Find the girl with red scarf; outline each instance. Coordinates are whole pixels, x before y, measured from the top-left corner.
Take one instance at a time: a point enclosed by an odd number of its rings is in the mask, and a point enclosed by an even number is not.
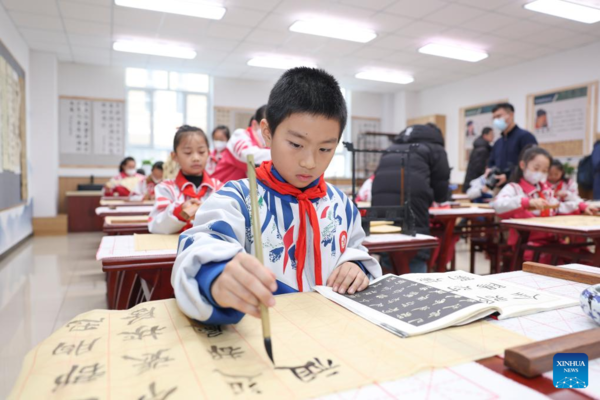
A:
[[[344,193],[324,181],[323,175],[333,157],[347,119],[345,102],[336,80],[324,71],[303,67],[289,70],[278,81],[270,94],[266,118],[259,124],[271,151],[272,161],[263,162],[257,169],[259,215],[263,242],[264,266],[255,259],[249,207],[249,188],[247,179],[229,182],[206,201],[197,215],[194,227],[182,235],[171,281],[179,306],[187,316],[207,324],[236,324],[246,313],[259,318],[259,303],[272,307],[275,303],[274,294],[309,291],[318,285],[331,286],[335,292],[352,294],[365,289],[371,278],[381,277],[381,267],[361,244],[365,236],[358,210]]]

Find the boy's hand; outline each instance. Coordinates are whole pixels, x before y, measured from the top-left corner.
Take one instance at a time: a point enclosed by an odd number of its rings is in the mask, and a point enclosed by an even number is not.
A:
[[[541,210],[548,206],[549,204],[545,199],[539,198],[535,198],[537,199],[531,199],[529,202],[529,206],[535,209],[540,210]]]
[[[353,294],[356,292],[361,291],[367,288],[369,284],[369,279],[357,264],[350,262],[346,262],[334,269],[334,270],[327,280],[326,286],[331,286],[334,291],[343,294],[347,292],[349,294]]]
[[[211,291],[213,298],[220,307],[232,308],[255,317],[260,318],[259,304],[262,303],[269,307],[275,306],[275,299],[273,293],[277,288],[276,278],[274,273],[261,264],[254,256],[244,253],[238,253],[231,261],[227,263],[222,273],[213,283],[211,287]]]

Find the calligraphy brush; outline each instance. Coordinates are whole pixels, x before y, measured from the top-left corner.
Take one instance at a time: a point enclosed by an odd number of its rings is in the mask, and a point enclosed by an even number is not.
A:
[[[249,183],[251,208],[251,217],[255,248],[255,255],[259,262],[263,265],[263,252],[259,214],[256,175],[254,159],[253,155],[247,155],[247,175]],[[263,339],[266,351],[273,364],[274,362],[271,338],[270,321],[268,308],[262,303],[259,304],[262,324]]]

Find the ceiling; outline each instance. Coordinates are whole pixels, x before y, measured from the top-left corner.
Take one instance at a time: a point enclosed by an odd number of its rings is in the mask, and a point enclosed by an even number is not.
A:
[[[335,75],[345,87],[355,90],[380,91],[417,90],[450,82],[600,41],[600,23],[589,25],[528,11],[522,5],[532,0],[230,0],[213,1],[225,6],[227,11],[223,19],[218,21],[126,8],[114,5],[112,0],[0,0],[31,49],[55,53],[60,61],[109,66],[128,66],[209,73],[214,76],[261,80],[275,80],[283,71],[246,66],[247,61],[256,55],[278,54],[308,58]],[[287,29],[294,21],[314,16],[329,17],[375,30],[379,36],[369,43],[363,44],[291,32]],[[199,55],[193,60],[187,60],[114,52],[111,47],[114,40],[141,38],[157,40],[194,47]],[[432,41],[444,41],[487,51],[490,56],[478,64],[419,54],[417,48]],[[354,74],[368,68],[381,68],[399,70],[413,75],[416,81],[408,85],[397,85],[355,79]],[[600,0],[582,0],[578,1],[600,8]]]

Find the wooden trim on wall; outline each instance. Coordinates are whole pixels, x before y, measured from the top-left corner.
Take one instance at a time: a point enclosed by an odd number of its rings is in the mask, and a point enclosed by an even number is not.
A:
[[[94,101],[115,102],[125,103],[126,99],[118,99],[100,98],[81,96],[70,96],[62,95],[58,97],[61,99],[79,100]]]
[[[34,236],[56,236],[67,235],[68,231],[68,219],[66,214],[60,214],[55,217],[41,218],[33,218],[32,225],[33,223],[33,232]]]

